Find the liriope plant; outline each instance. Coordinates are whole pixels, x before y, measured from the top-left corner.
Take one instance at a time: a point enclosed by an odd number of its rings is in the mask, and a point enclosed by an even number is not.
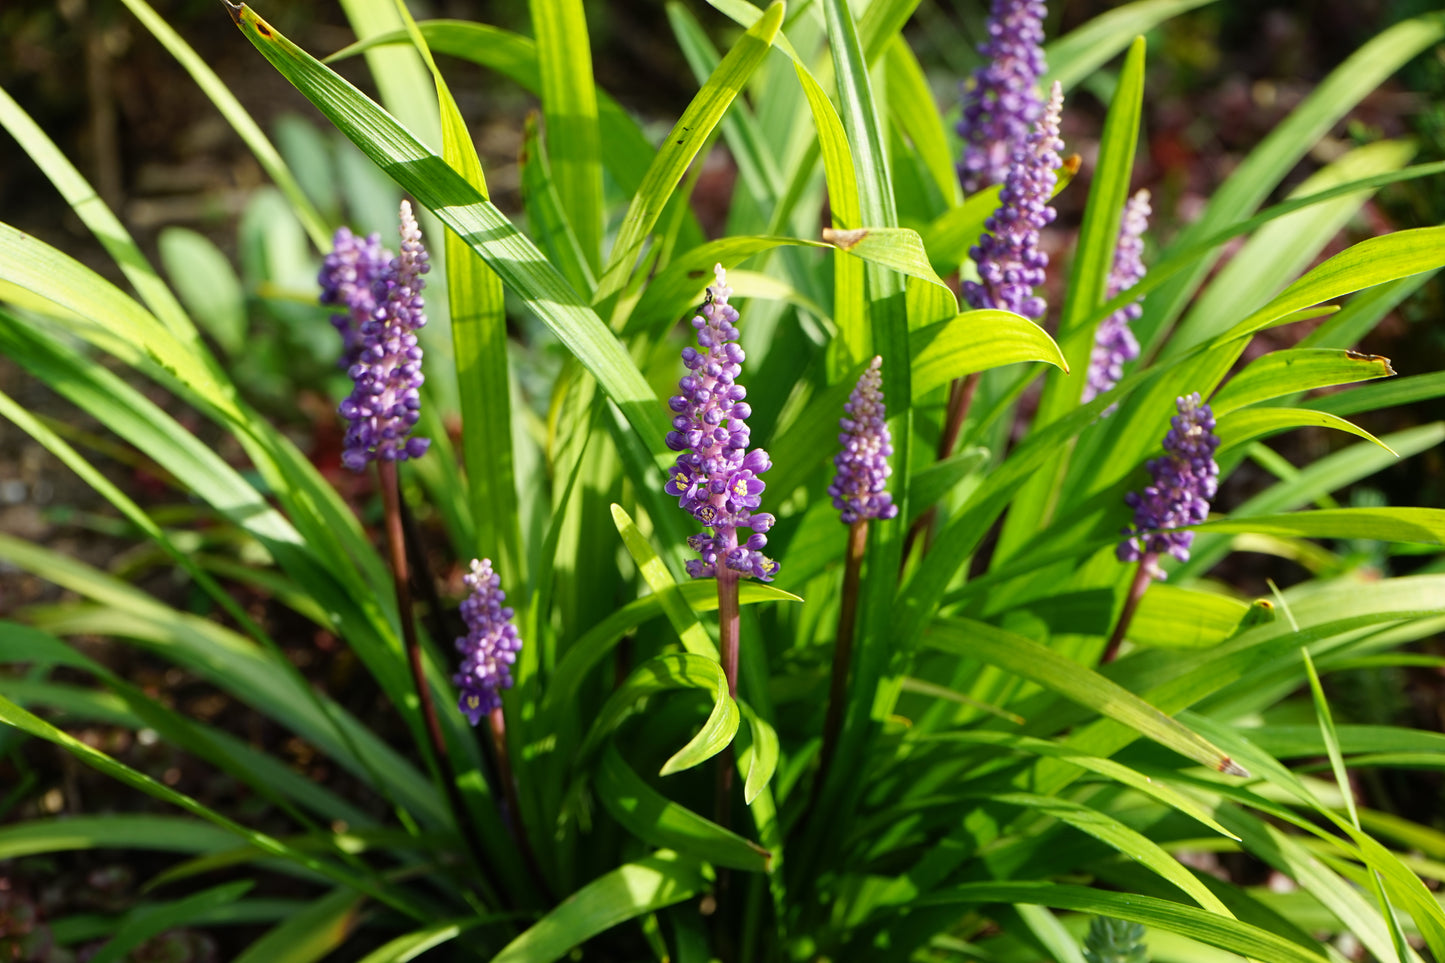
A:
[[[0,696],[0,715],[15,736],[47,741],[166,807],[161,812],[26,818],[0,829],[0,859],[82,848],[158,849],[178,856],[128,912],[106,920],[43,920],[50,953],[104,938],[94,959],[120,960],[173,927],[267,926],[235,959],[468,959],[886,960],[1135,958],[1335,961],[1343,933],[1380,959],[1445,959],[1445,915],[1430,888],[1445,852],[1431,829],[1356,804],[1349,767],[1437,767],[1440,734],[1333,722],[1321,680],[1340,670],[1421,662],[1401,649],[1445,626],[1441,562],[1366,574],[1316,540],[1371,539],[1415,555],[1445,541],[1445,512],[1425,507],[1337,507],[1330,494],[1445,439],[1438,422],[1375,438],[1346,417],[1445,393],[1445,375],[1423,371],[1322,396],[1310,392],[1392,376],[1389,362],[1349,349],[1445,262],[1445,233],[1430,226],[1367,239],[1309,267],[1352,213],[1385,184],[1442,173],[1389,140],[1346,153],[1277,205],[1260,207],[1331,126],[1405,62],[1445,38],[1445,17],[1409,19],[1364,44],[1236,168],[1195,221],[1145,263],[1146,201],[1132,193],[1148,30],[1201,0],[1131,2],[1041,49],[1043,3],[997,0],[979,72],[965,84],[956,142],[902,33],[914,3],[713,4],[738,25],[722,55],[682,3],[667,15],[700,89],[665,137],[655,141],[595,83],[581,0],[532,0],[532,38],[468,21],[417,22],[393,0],[348,6],[383,107],[245,6],[227,6],[240,35],[394,186],[375,189],[402,203],[402,255],[327,221],[241,103],[143,0],[124,0],[244,137],[313,246],[323,302],[341,311],[336,350],[351,375],[346,464],[376,471],[383,524],[370,530],[366,488],[349,504],[212,352],[204,306],[179,300],[48,137],[3,93],[0,120],[117,261],[128,291],[36,238],[0,224],[0,349],[173,483],[224,552],[205,552],[109,481],[67,434],[0,393],[0,411],[82,477],[215,608],[210,616],[178,609],[118,575],[4,535],[0,558],[76,594],[0,625]],[[297,737],[347,775],[345,795],[220,727],[186,716],[71,643],[96,634],[157,654]],[[438,56],[472,60],[540,98],[541,119],[525,125],[520,215],[498,209]],[[267,832],[94,748],[67,730],[89,721],[152,732],[264,800]],[[235,602],[241,585],[345,644],[376,687],[382,708],[364,719],[291,665],[269,619]],[[1259,601],[1204,577],[1234,547],[1309,559],[1326,573]],[[1094,163],[1082,170],[1058,128],[1079,81],[1102,69],[1113,91]],[[689,205],[704,151],[721,140],[740,172],[722,238],[707,239]],[[1348,432],[1359,443],[1297,469],[1262,440],[1301,426]],[[1245,853],[1299,888],[1295,899],[1190,868],[1210,852]],[[227,462],[134,386],[155,384],[237,442],[249,465]],[[1077,240],[1059,264],[1039,249],[1057,191],[1088,192]],[[1236,364],[1258,331],[1325,316],[1301,345]],[[1219,504],[1216,483],[1249,462],[1278,479],[1248,501]],[[441,550],[466,574],[459,616],[423,561]],[[266,898],[275,871],[300,879],[303,901]],[[534,341],[509,339],[506,294]],[[1333,780],[1282,762],[1326,757]],[[422,331],[422,231],[432,253]],[[1251,238],[1208,282],[1226,241]],[[1041,291],[1049,276],[1064,279],[1051,314]]]

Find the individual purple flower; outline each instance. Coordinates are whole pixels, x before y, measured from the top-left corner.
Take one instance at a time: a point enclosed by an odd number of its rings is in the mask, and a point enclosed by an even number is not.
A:
[[[1150,577],[1161,580],[1166,576],[1156,563],[1159,556],[1167,553],[1182,561],[1188,561],[1194,532],[1175,529],[1205,521],[1218,484],[1218,467],[1213,457],[1220,441],[1214,433],[1215,420],[1209,405],[1202,403],[1198,393],[1177,399],[1178,414],[1171,420],[1171,428],[1164,440],[1165,456],[1147,462],[1153,481],[1139,493],[1128,493],[1125,501],[1134,511],[1134,527],[1122,529],[1126,537],[1115,552],[1121,561],[1142,561]]]
[[[875,357],[860,377],[844,409],[839,440],[843,447],[833,460],[838,472],[828,492],[846,525],[865,519],[891,519],[899,511],[886,487],[891,470],[887,460],[893,453],[881,385],[881,357]]]
[[[977,48],[985,61],[963,87],[962,117],[956,129],[964,144],[964,155],[957,169],[966,195],[1005,181],[1016,150],[1025,144],[1032,124],[1040,117],[1042,103],[1037,83],[1046,70],[1042,47],[1045,4],[1039,0],[994,0],[987,23],[988,39]]]
[[[692,577],[716,576],[720,562],[729,569],[769,582],[779,565],[762,553],[774,516],[755,512],[765,485],[759,476],[772,466],[765,450],[748,450],[751,435],[745,419],[752,413],[743,387],[735,382],[745,353],[736,342],[738,312],[727,303],[733,289],[726,285],[726,272],[720,264],[715,266],[716,282],[707,289],[707,300],[692,323],[697,332],[698,349],[685,347],[681,357],[689,373],[678,382],[681,393],[668,401],[674,417],[666,442],[669,448],[680,453],[664,490],[679,499],[679,505],[710,529],[688,538],[688,544],[702,556],[686,564]],[[750,528],[754,532],[740,545],[738,528]]]
[[[374,286],[388,268],[393,255],[382,246],[379,234],[373,233],[363,238],[357,236],[346,226],[338,228],[334,236],[333,249],[325,258],[318,279],[322,289],[320,303],[344,308],[344,312],[331,315],[330,320],[343,338],[343,351],[338,360],[338,367],[349,369],[356,361],[360,347],[358,332],[362,324],[374,314],[376,307]]]
[[[510,668],[523,644],[512,621],[514,609],[503,606],[506,596],[500,587],[500,577],[493,571],[490,559],[472,560],[469,572],[462,579],[471,592],[459,608],[468,629],[467,634],[456,640],[456,648],[464,655],[460,670],[452,679],[460,691],[458,707],[474,726],[485,716],[501,706],[500,690],[513,687]]]
[[[1120,308],[1102,321],[1097,330],[1082,401],[1086,403],[1114,387],[1123,377],[1123,364],[1139,356],[1140,347],[1129,325],[1142,314],[1141,298]],[[1108,279],[1106,298],[1112,298],[1137,284],[1146,273],[1142,260],[1143,246],[1142,236],[1147,228],[1150,212],[1150,193],[1141,189],[1125,204],[1111,272]]]
[[[1063,91],[1056,81],[1043,114],[1027,142],[1015,150],[1012,163],[999,196],[1000,205],[985,223],[986,232],[969,252],[981,280],[964,282],[963,295],[970,307],[1007,310],[1037,321],[1043,316],[1047,303],[1033,291],[1044,282],[1048,256],[1039,247],[1039,232],[1057,216],[1049,203],[1058,180],[1056,172],[1061,163],[1058,152],[1064,146],[1058,135]]]
[[[340,404],[339,411],[349,422],[344,443],[343,462],[354,471],[362,471],[369,460],[400,461],[421,456],[428,448],[428,439],[407,437],[419,417],[422,355],[415,332],[425,324],[422,275],[429,269],[428,258],[409,202],[403,200],[400,207],[401,253],[373,278],[370,291],[371,308],[355,331],[355,343],[347,349],[353,358],[348,372],[355,384],[352,394]],[[365,306],[365,299],[357,290],[359,283],[352,286],[355,304]]]

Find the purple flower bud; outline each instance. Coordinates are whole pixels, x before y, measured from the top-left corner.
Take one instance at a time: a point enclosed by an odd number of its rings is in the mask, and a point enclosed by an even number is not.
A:
[[[1101,322],[1097,330],[1082,401],[1086,403],[1112,388],[1122,379],[1124,363],[1139,356],[1140,346],[1128,325],[1142,314],[1141,299],[1120,308]],[[1106,297],[1111,298],[1137,284],[1146,273],[1142,260],[1143,246],[1142,236],[1147,228],[1150,212],[1150,193],[1140,189],[1125,205]]]
[[[980,280],[964,282],[963,297],[973,309],[991,308],[1010,311],[1035,320],[1042,318],[1047,306],[1033,291],[1044,282],[1048,257],[1039,247],[1039,231],[1053,220],[1057,212],[1049,205],[1057,180],[1056,172],[1061,163],[1058,152],[1064,146],[1058,136],[1062,101],[1062,86],[1055,82],[1047,107],[1027,143],[1016,149],[999,200],[1001,205],[985,223],[986,232],[969,252],[977,267]]]
[[[748,450],[750,434],[746,421],[751,409],[744,402],[746,391],[735,381],[745,354],[736,343],[738,312],[727,303],[732,291],[726,284],[726,273],[720,264],[715,267],[716,283],[708,288],[708,299],[693,322],[701,352],[689,346],[682,351],[683,364],[693,373],[679,380],[680,394],[669,399],[669,409],[677,414],[665,443],[680,454],[670,473],[665,491],[679,499],[679,505],[710,529],[689,538],[689,545],[702,556],[686,564],[692,577],[716,576],[719,560],[729,569],[768,582],[779,566],[758,551],[767,541],[755,542],[756,534],[739,546],[738,528],[750,528],[760,533],[772,526],[772,515],[750,513],[760,506],[765,484],[758,476],[772,467],[765,450]]]
[[[893,453],[881,386],[881,357],[876,357],[860,377],[848,403],[844,407],[845,414],[841,421],[842,433],[838,436],[843,448],[833,461],[838,471],[828,492],[846,525],[864,519],[891,519],[899,512],[886,489],[887,479],[892,472],[887,460]]]
[[[1165,576],[1157,564],[1157,556],[1167,553],[1182,561],[1187,561],[1194,535],[1193,531],[1174,531],[1180,526],[1196,524],[1205,521],[1218,484],[1218,467],[1212,457],[1220,442],[1213,432],[1215,420],[1209,405],[1202,403],[1198,393],[1177,399],[1178,414],[1171,421],[1171,428],[1164,440],[1165,456],[1147,462],[1153,481],[1140,493],[1128,493],[1125,501],[1134,511],[1134,527],[1122,530],[1125,537],[1115,553],[1122,562],[1143,560],[1151,577],[1162,580]]]
[[[494,709],[501,707],[500,690],[512,687],[514,681],[510,669],[523,645],[512,622],[513,609],[503,606],[506,596],[500,588],[500,578],[493,570],[489,559],[471,561],[470,572],[462,578],[470,591],[460,610],[468,629],[467,634],[456,640],[456,647],[463,656],[461,667],[452,680],[460,689],[459,708],[474,726]]]
[[[968,195],[991,185],[1004,183],[1017,150],[1024,146],[1032,124],[1039,118],[1042,105],[1037,83],[1046,70],[1042,47],[1045,4],[1039,0],[993,0],[987,24],[988,39],[977,48],[985,61],[963,87],[962,117],[956,129],[964,144],[964,155],[958,169],[963,191]]]
[[[415,332],[425,324],[422,275],[429,269],[428,256],[422,244],[421,233],[408,202],[401,201],[401,255],[391,260],[374,235],[361,242],[344,227],[336,233],[336,249],[327,258],[321,274],[323,303],[346,304],[349,315],[332,318],[344,335],[343,359],[355,384],[352,394],[338,408],[349,423],[342,460],[353,471],[362,471],[370,460],[397,461],[419,457],[428,449],[428,439],[407,437],[419,417],[422,355]]]

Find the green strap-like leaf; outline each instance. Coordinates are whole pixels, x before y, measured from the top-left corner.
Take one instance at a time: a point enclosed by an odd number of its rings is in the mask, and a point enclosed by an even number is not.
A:
[[[524,566],[514,468],[505,307],[502,280],[458,234],[447,232],[444,251],[458,390],[463,416],[463,449],[476,543],[470,550],[493,557],[504,584],[519,584]],[[403,3],[398,3],[398,12],[433,79],[439,110],[444,158],[483,198],[489,197],[484,172],[464,119],[418,28]]]
[[[1365,430],[1348,421],[1326,413],[1307,409],[1260,407],[1233,411],[1218,420],[1216,432],[1221,441],[1218,451],[1223,453],[1276,433],[1300,427],[1323,427],[1342,431],[1366,439],[1395,454],[1386,444]]]
[[[143,906],[126,914],[110,938],[90,959],[90,963],[118,963],[129,958],[129,953],[151,938],[169,929],[186,926],[202,915],[222,906],[235,902],[254,886],[254,881],[244,880],[224,884],[166,904]]]
[[[631,711],[638,700],[664,691],[690,688],[704,690],[713,699],[713,707],[703,726],[686,745],[664,763],[660,774],[666,775],[699,765],[729,744],[738,727],[739,713],[736,703],[729,695],[727,680],[720,665],[714,660],[690,653],[672,653],[653,658],[634,669],[626,681],[609,698],[593,722],[578,754],[578,759],[587,759],[601,747],[602,742]]]
[[[1130,625],[1127,637],[1133,643],[1141,646],[1171,648],[1207,648],[1231,636],[1250,609],[1248,605],[1226,595],[1187,589],[1165,582],[1159,582],[1150,586],[1141,600]]]
[[[1179,934],[1253,958],[1280,963],[1327,963],[1328,958],[1258,927],[1175,902],[1141,895],[1116,893],[1048,881],[967,883],[920,897],[915,905],[922,906],[983,904],[987,903],[1030,904],[1108,916],[1141,923]]]
[[[687,651],[714,660],[720,658],[717,647],[700,622],[695,611],[691,608],[665,564],[628,514],[622,507],[614,503],[611,508],[612,517],[625,546],[682,642]]]
[[[958,305],[951,289],[933,270],[918,232],[905,228],[864,227],[854,230],[824,229],[824,240],[865,261],[923,281],[941,289],[954,310],[949,313],[957,313]]]
[[[1167,747],[1214,770],[1238,774],[1242,772],[1223,751],[1121,686],[1027,637],[972,620],[936,619],[925,638],[932,647],[961,657],[978,659],[1034,682],[1128,726]]]
[[[1067,371],[1062,353],[1046,332],[1036,324],[1010,312],[990,309],[963,312],[951,319],[927,327],[910,335],[912,375],[918,394],[925,394],[967,374],[1015,363],[1041,361]]]
[[[649,843],[675,849],[684,854],[702,859],[714,865],[754,872],[768,872],[770,854],[753,843],[663,796],[644,782],[622,757],[613,744],[608,743],[593,777],[597,796],[607,810],[630,832]]]
[[[582,0],[531,0],[529,5],[536,40],[546,141],[562,206],[588,264],[594,269],[600,266],[604,220],[597,95],[592,75],[592,58]]]
[[[1200,532],[1242,532],[1315,538],[1346,538],[1433,544],[1445,544],[1445,510],[1407,507],[1385,508],[1342,508],[1212,520],[1193,527]]]
[[[940,113],[935,106],[931,89],[923,70],[907,41],[900,35],[895,35],[885,47],[885,64],[888,106],[891,113],[918,153],[947,209],[954,209],[961,200],[961,188],[954,159]],[[860,31],[865,30],[867,19],[880,4],[871,4],[864,15],[865,24],[860,24]]]
[[[146,305],[177,337],[195,339],[195,328],[174,295],[157,274],[122,223],[54,143],[4,90],[0,88],[0,121],[58,190],[75,213],[105,247]]]
[[[442,921],[393,939],[364,957],[360,963],[407,963],[433,948],[450,941],[478,923],[475,919]]]
[[[1040,81],[1045,90],[1055,81],[1059,81],[1067,92],[1123,50],[1137,37],[1179,14],[1209,3],[1214,0],[1139,0],[1110,9],[1045,46],[1045,57],[1050,69]]]
[[[378,889],[365,879],[353,875],[347,870],[294,849],[268,835],[241,826],[202,804],[136,771],[51,725],[0,696],[0,720],[30,735],[56,744],[87,765],[109,777],[221,827],[269,854],[297,864],[358,892],[367,894],[417,919],[424,919],[425,913],[412,906],[408,899],[390,889]]]
[[[422,21],[418,26],[430,49],[435,53],[457,57],[500,72],[532,94],[541,97],[542,85],[536,45],[532,39],[491,25],[459,20]],[[602,90],[596,92],[598,117],[601,133],[601,157],[606,170],[626,193],[635,192],[655,152],[651,144],[631,116]],[[329,58],[328,62],[346,57],[376,45],[408,42],[405,32],[399,31],[377,36],[346,48]]]
[[[1376,192],[1367,187],[1277,219],[1257,230],[1209,283],[1169,338],[1169,356],[1211,338],[1285,287],[1288,282],[1315,261],[1328,244]],[[1305,180],[1291,192],[1290,197],[1306,197],[1343,184],[1357,182],[1372,175],[1400,170],[1408,163],[1418,147],[1410,141],[1386,139],[1351,150]]]
[[[1094,308],[1108,298],[1107,286],[1112,267],[1125,200],[1128,194],[1142,115],[1146,44],[1141,36],[1132,43],[1107,113],[1091,187],[1059,322],[1059,339],[1067,363],[1062,371],[1049,371],[1034,423],[1036,428],[1050,424],[1079,405],[1095,339],[1095,329],[1084,322]],[[1055,465],[1030,477],[1011,504],[994,554],[999,561],[1006,561],[1029,543],[1035,532],[1049,524],[1051,509],[1059,504],[1058,489],[1063,486],[1071,452],[1066,446],[1056,452]],[[1077,370],[1079,377],[1064,376]]]
[[[344,943],[357,924],[363,896],[346,888],[337,888],[289,917],[249,945],[241,955],[236,957],[234,963],[316,963]]]
[[[775,2],[726,55],[668,134],[647,172],[625,215],[593,303],[620,291],[630,275],[643,244],[684,173],[769,49],[782,21],[784,10],[782,2]]]
[[[523,146],[518,159],[522,174],[521,189],[529,226],[534,237],[574,288],[590,296],[596,286],[596,279],[573,229],[565,216],[535,114],[528,115],[524,122]]]
[[[1256,359],[1215,393],[1208,401],[1217,419],[1237,409],[1264,401],[1307,390],[1393,376],[1395,372],[1387,358],[1350,351],[1295,348],[1268,353]]]
[[[588,370],[618,406],[649,451],[660,457],[664,450],[665,406],[660,403],[624,348],[535,246],[455,171],[358,90],[281,35],[244,4],[231,10],[239,28],[264,56],[377,165],[476,250],[509,288],[515,290]]]
[[[772,779],[779,760],[780,743],[776,732],[770,724],[745,703],[739,703],[740,708],[749,725],[749,738],[747,747],[739,753],[738,762],[744,773],[744,797],[747,804],[752,805]]]
[[[622,866],[592,881],[573,894],[501,951],[490,963],[552,963],[586,940],[621,923],[691,897],[707,887],[709,881],[702,861],[666,850],[659,850],[651,856]]]

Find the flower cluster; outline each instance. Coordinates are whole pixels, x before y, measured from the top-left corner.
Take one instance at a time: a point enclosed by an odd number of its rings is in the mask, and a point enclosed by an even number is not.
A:
[[[1031,125],[1038,119],[1042,105],[1037,82],[1045,71],[1043,20],[1046,10],[1042,0],[993,0],[987,24],[988,39],[978,47],[985,62],[975,71],[970,82],[964,85],[962,115],[956,130],[965,144],[963,158],[958,167],[962,188],[968,194],[1005,181],[1016,150],[1024,145]]]
[[[331,321],[343,339],[343,349],[337,365],[347,370],[356,362],[360,347],[359,328],[374,315],[377,304],[374,287],[388,268],[393,255],[382,246],[379,234],[373,233],[363,238],[357,236],[344,225],[335,232],[332,252],[325,257],[319,278],[322,289],[320,303],[344,308],[344,312],[331,315]]]
[[[861,376],[844,409],[839,440],[843,447],[833,461],[838,471],[828,491],[845,524],[865,519],[891,519],[899,512],[886,489],[887,479],[892,472],[887,460],[893,452],[881,387],[881,357],[875,357]]]
[[[1129,325],[1142,314],[1141,298],[1120,308],[1101,322],[1097,331],[1082,399],[1084,403],[1113,388],[1123,377],[1123,364],[1139,356],[1140,347]],[[1140,189],[1125,205],[1112,267],[1107,284],[1107,298],[1112,298],[1137,284],[1146,274],[1142,260],[1143,246],[1142,236],[1147,228],[1150,212],[1150,193]]]
[[[1213,457],[1220,441],[1214,433],[1215,420],[1210,407],[1202,402],[1198,393],[1176,399],[1178,413],[1171,421],[1171,428],[1164,440],[1165,456],[1150,461],[1147,466],[1153,481],[1139,493],[1128,493],[1126,502],[1134,511],[1134,527],[1122,530],[1125,537],[1115,553],[1122,562],[1143,560],[1150,577],[1160,579],[1166,577],[1157,564],[1157,557],[1167,552],[1181,561],[1187,561],[1194,536],[1193,531],[1174,531],[1180,526],[1196,524],[1205,521],[1218,484],[1218,467]]]
[[[751,435],[745,419],[752,413],[743,387],[735,383],[745,354],[736,342],[738,312],[727,303],[733,289],[726,285],[726,272],[720,264],[715,267],[716,282],[707,289],[707,301],[693,321],[700,351],[690,346],[682,351],[682,361],[690,373],[679,381],[680,394],[670,398],[674,429],[666,437],[668,447],[680,453],[664,490],[679,499],[679,505],[711,530],[689,537],[688,544],[702,556],[686,565],[692,577],[715,576],[720,562],[729,569],[768,582],[778,570],[778,563],[762,554],[774,516],[752,511],[760,506],[765,483],[758,477],[772,466],[765,450],[748,450]],[[738,529],[746,527],[754,532],[743,544],[738,544]]]
[[[1053,220],[1057,212],[1048,204],[1056,187],[1062,142],[1058,136],[1063,94],[1060,84],[1055,83],[1043,114],[1027,142],[1016,150],[999,198],[1000,206],[985,223],[986,232],[969,252],[978,269],[980,280],[964,282],[963,295],[970,307],[1007,310],[1035,320],[1042,318],[1047,304],[1033,292],[1044,280],[1049,257],[1039,247],[1039,231]]]
[[[344,227],[336,231],[334,251],[326,258],[320,276],[323,303],[345,305],[348,313],[332,317],[343,338],[343,360],[356,386],[338,409],[348,422],[342,461],[354,471],[362,471],[370,460],[396,461],[419,457],[428,449],[428,439],[407,437],[419,417],[422,355],[415,332],[425,324],[422,275],[429,269],[428,259],[410,203],[402,201],[400,211],[402,241],[399,256],[391,258],[374,235],[361,240]]]
[[[522,646],[516,627],[512,623],[513,609],[503,606],[506,596],[500,588],[500,578],[493,570],[489,559],[472,560],[470,573],[463,577],[470,593],[459,609],[468,629],[467,634],[456,640],[456,647],[463,656],[462,666],[452,680],[460,689],[459,708],[475,727],[484,716],[501,707],[500,690],[513,687],[510,668]]]

